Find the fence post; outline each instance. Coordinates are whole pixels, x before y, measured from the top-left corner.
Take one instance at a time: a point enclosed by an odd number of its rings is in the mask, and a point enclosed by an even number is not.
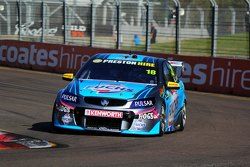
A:
[[[149,9],[150,11],[149,5],[150,5],[149,1],[147,1],[146,6],[146,35],[145,33],[146,37],[145,50],[146,52],[150,50],[150,42],[149,39],[150,41],[149,36]]]
[[[18,33],[19,37],[19,41],[21,41],[21,0],[20,0],[17,2],[18,8],[18,22],[19,32]]]
[[[178,54],[180,53],[180,4],[179,0],[173,0],[175,4],[176,10],[176,27],[175,31],[176,29],[175,34],[176,32],[175,37],[175,53]]]
[[[231,35],[234,35],[235,34],[235,30],[236,16],[236,12],[234,8],[230,7],[229,8],[229,9],[231,13]]]
[[[218,6],[215,0],[210,0],[210,2],[212,6],[212,22],[211,26],[212,30],[211,33],[212,31],[211,46],[211,57],[216,57],[217,49],[217,33],[218,17]]]
[[[4,0],[4,1],[6,5],[7,11],[6,9],[7,15],[7,34],[10,35],[11,33],[11,18],[10,9],[10,5],[7,0]]]
[[[45,13],[44,0],[42,0],[42,9],[41,13],[42,21],[42,31],[41,42],[44,42],[44,37],[45,33],[44,35],[45,29],[45,15],[44,17]]]
[[[66,22],[66,0],[64,0],[63,3],[63,12],[64,26],[64,39],[63,43],[66,44],[67,38],[66,40],[67,36],[67,32],[66,27],[67,29]]]
[[[249,60],[250,58],[250,2],[249,4],[248,17],[248,35],[249,49],[248,47],[249,54],[248,52],[249,56]]]
[[[247,28],[248,33],[248,43],[249,41],[248,54],[249,54],[248,57],[250,60],[250,1],[249,0],[245,0],[246,4],[247,2],[248,8],[248,23],[245,23],[249,25],[247,26],[248,30]]]
[[[90,12],[90,47],[93,47],[93,6],[94,0],[91,1]]]
[[[120,49],[120,1],[118,0],[116,0],[116,13],[117,11],[116,15],[117,13],[116,28],[117,35],[116,38],[117,36],[116,43],[116,49]]]

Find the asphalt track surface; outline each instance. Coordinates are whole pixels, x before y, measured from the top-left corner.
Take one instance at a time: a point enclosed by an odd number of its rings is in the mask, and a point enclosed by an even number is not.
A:
[[[250,98],[222,95],[194,92],[188,91],[188,117],[186,129],[182,132],[166,134],[162,137],[150,137],[122,136],[113,134],[101,133],[53,133],[50,131],[51,117],[51,112],[54,99],[58,90],[66,85],[67,81],[60,80],[62,75],[23,70],[12,68],[0,67],[0,129],[19,134],[42,139],[61,144],[63,147],[46,149],[32,149],[10,150],[0,151],[0,167],[21,166],[105,166],[111,167],[122,166],[178,166],[238,166],[250,166]]]

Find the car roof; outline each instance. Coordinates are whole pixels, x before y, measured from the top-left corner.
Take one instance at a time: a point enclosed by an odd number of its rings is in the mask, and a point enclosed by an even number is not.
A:
[[[118,60],[135,61],[151,63],[156,63],[160,60],[162,59],[163,60],[162,58],[158,58],[150,56],[143,55],[139,54],[132,54],[116,53],[102,53],[95,55],[94,59],[101,59],[114,60]]]

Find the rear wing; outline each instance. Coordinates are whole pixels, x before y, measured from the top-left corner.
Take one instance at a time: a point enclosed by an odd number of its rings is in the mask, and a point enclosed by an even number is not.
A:
[[[174,69],[176,74],[178,78],[182,76],[184,69],[184,62],[180,61],[168,61]]]

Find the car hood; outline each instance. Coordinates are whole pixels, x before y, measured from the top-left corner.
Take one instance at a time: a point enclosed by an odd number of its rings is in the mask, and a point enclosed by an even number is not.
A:
[[[78,80],[76,79],[69,84],[66,89],[68,93],[74,94],[78,94],[84,97],[102,97],[106,98],[125,99],[141,99],[149,97],[151,93],[156,87],[156,85],[148,84],[136,83],[120,81],[95,80]]]

